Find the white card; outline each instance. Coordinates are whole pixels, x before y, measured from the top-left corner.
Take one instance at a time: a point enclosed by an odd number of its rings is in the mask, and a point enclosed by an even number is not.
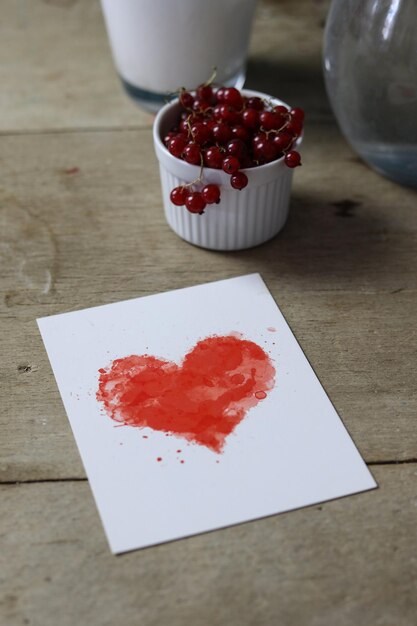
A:
[[[375,488],[375,482],[259,274],[254,274],[37,320],[112,551],[118,553],[164,542]]]

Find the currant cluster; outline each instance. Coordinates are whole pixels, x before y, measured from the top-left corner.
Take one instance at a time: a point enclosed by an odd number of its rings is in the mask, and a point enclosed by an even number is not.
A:
[[[283,157],[286,165],[292,169],[302,164],[300,154],[292,148],[303,129],[304,111],[299,108],[288,109],[284,106],[272,104],[258,97],[245,97],[238,89],[221,87],[216,90],[209,83],[198,86],[194,94],[182,89],[178,97],[182,109],[177,123],[164,138],[164,144],[172,155],[189,163],[201,167],[200,176],[194,182],[173,189],[170,195],[171,202],[178,206],[184,206],[192,213],[203,214],[206,204],[220,203],[220,189],[218,185],[210,184],[204,185],[202,176],[204,167],[220,169],[230,175],[230,184],[236,191],[247,187],[248,177],[242,169],[251,168],[268,163]]]

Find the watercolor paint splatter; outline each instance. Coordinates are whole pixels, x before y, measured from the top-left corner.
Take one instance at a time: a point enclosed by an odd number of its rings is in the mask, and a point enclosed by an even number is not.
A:
[[[185,356],[180,364],[149,355],[133,355],[114,360],[108,367],[99,370],[99,384],[96,396],[110,418],[124,425],[149,428],[182,437],[189,442],[205,446],[217,453],[222,451],[226,439],[244,418],[249,410],[265,398],[275,383],[275,369],[269,357],[262,348],[253,342],[239,337],[235,333],[225,336],[212,336],[199,341]]]

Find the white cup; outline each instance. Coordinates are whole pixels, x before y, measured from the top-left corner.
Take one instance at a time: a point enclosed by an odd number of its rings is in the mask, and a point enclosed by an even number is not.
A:
[[[214,67],[217,68],[216,83],[240,88],[244,84],[246,63],[251,27],[257,0],[101,0],[104,15],[115,64],[126,90],[142,107],[156,111],[166,102],[167,93],[178,91],[181,86],[191,90],[210,78]]]
[[[248,177],[248,186],[240,191],[231,188],[229,175],[221,170],[204,167],[203,172],[204,184],[213,183],[221,186],[221,200],[219,204],[208,205],[202,215],[192,214],[183,206],[175,206],[170,199],[170,192],[175,187],[186,185],[197,179],[200,174],[200,167],[188,163],[171,155],[163,143],[163,138],[178,120],[180,108],[178,100],[165,105],[156,116],[153,131],[154,145],[160,168],[161,186],[166,219],[173,231],[182,238],[192,244],[209,249],[228,251],[249,248],[265,242],[273,237],[284,227],[288,214],[293,170],[286,166],[282,158],[260,166],[242,170]],[[242,94],[248,97],[258,96],[276,105],[283,105],[290,108],[286,103],[265,94],[248,90],[242,90]],[[302,140],[301,136],[294,145],[299,146]]]

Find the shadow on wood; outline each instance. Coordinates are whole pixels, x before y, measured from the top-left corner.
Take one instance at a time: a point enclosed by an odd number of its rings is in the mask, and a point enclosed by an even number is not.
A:
[[[302,278],[304,287],[308,278],[318,278],[323,289],[330,288],[342,289],[366,282],[368,277],[372,277],[375,287],[379,275],[384,273],[393,262],[396,256],[395,242],[392,242],[386,217],[361,202],[347,198],[331,203],[324,197],[316,197],[294,194],[287,224],[281,232],[271,241],[250,250],[231,253],[237,258],[251,262],[255,271],[278,278],[284,275]],[[396,266],[401,265],[401,256],[397,255]]]

